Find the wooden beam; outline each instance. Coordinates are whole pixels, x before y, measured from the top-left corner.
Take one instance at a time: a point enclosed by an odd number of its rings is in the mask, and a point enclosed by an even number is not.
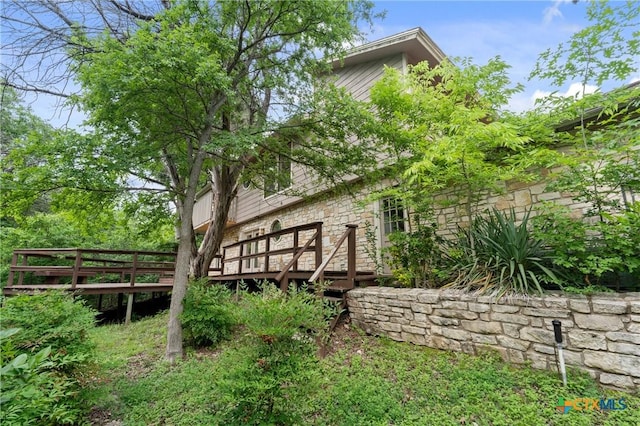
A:
[[[125,320],[125,325],[126,325],[130,324],[132,315],[134,300],[135,294],[133,293],[129,293],[128,296],[126,313]]]
[[[350,224],[346,225],[347,229],[343,234],[339,240],[335,245],[332,251],[310,278],[308,282],[315,282],[321,275],[326,268],[329,263],[333,258],[341,246],[344,242],[349,236],[353,232],[354,234],[353,239],[354,249],[355,247],[355,229],[359,226]],[[353,252],[355,257],[355,249]]]

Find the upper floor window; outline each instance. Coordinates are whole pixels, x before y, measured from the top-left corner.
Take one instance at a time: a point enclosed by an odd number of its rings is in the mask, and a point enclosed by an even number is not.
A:
[[[273,161],[269,162],[268,168],[266,171],[264,179],[264,198],[268,197],[290,187],[292,183],[291,168],[292,163],[290,158],[280,154],[273,157]]]

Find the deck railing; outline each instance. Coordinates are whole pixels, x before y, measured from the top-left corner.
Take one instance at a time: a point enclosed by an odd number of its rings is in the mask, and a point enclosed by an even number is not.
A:
[[[87,292],[99,293],[97,286],[102,283],[104,292],[139,292],[155,283],[164,288],[172,286],[175,267],[176,254],[172,252],[62,248],[46,249],[19,249],[14,251],[5,291],[5,295],[20,289],[26,290],[31,287],[35,290],[60,287],[70,290],[78,289]],[[285,291],[291,278],[310,277],[309,282],[324,281],[324,275],[331,273],[330,280],[339,280],[344,288],[353,288],[356,277],[356,251],[355,242],[357,225],[346,225],[347,229],[329,255],[323,262],[323,222],[314,222],[244,239],[225,246],[221,255],[216,256],[210,269],[210,273],[238,280],[251,275],[254,280],[258,274],[266,279],[275,279]],[[347,266],[345,282],[344,274],[325,270],[345,241],[347,242]],[[299,268],[304,261],[304,271]]]
[[[347,241],[347,279],[346,288],[351,289],[355,287],[356,269],[356,231],[358,227],[357,225],[350,224],[345,226],[347,228],[341,237],[336,243],[333,249],[327,258],[318,266],[313,275],[309,278],[309,282],[322,281],[324,272],[328,265],[334,257],[344,242]]]
[[[224,247],[221,262],[222,274],[229,274],[225,268],[235,263],[235,274],[240,275],[247,273],[246,269],[252,269],[251,262],[257,259],[260,268],[259,272],[265,273],[274,272],[280,272],[277,279],[281,284],[286,281],[286,274],[290,271],[298,271],[300,257],[306,253],[314,253],[314,271],[322,262],[322,222],[314,222],[308,224],[292,227],[269,233],[245,239],[228,245]],[[271,258],[279,255],[292,255],[291,259],[286,266],[273,270]],[[288,240],[292,243],[288,247],[272,249],[272,243],[278,239]],[[301,237],[304,238],[303,233],[313,232],[312,236],[301,246]],[[227,255],[232,251],[237,251],[237,255]]]
[[[123,284],[127,283],[133,288],[141,275],[153,275],[160,280],[164,278],[172,278],[175,267],[175,260],[176,254],[172,252],[113,250],[70,248],[55,248],[53,249],[19,249],[14,251],[8,277],[7,287],[16,287],[41,281],[48,285],[68,284],[72,290],[79,284],[83,284],[93,280],[104,282],[111,282],[118,281]],[[17,284],[13,284],[17,277]]]

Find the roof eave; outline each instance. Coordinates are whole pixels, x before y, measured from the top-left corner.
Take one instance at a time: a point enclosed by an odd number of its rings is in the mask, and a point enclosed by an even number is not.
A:
[[[413,64],[426,60],[431,64],[434,65],[442,61],[446,56],[444,53],[428,35],[419,27],[365,44],[357,47],[350,51],[342,58],[332,60],[331,64],[334,69],[367,62],[396,54],[405,53],[408,58],[408,63]]]

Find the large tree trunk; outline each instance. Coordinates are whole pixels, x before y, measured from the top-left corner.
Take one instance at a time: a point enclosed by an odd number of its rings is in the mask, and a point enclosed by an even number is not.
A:
[[[184,197],[178,201],[178,210],[180,218],[179,235],[179,241],[174,274],[174,283],[172,292],[167,330],[167,343],[165,356],[168,361],[173,364],[183,356],[183,337],[180,319],[183,309],[183,301],[188,287],[190,268],[190,259],[192,258],[193,238],[194,233],[192,216],[195,203],[198,179],[201,172],[205,154],[201,152],[195,156],[190,175],[184,193]],[[169,165],[170,172],[174,170]]]
[[[206,277],[213,259],[218,252],[223,239],[224,229],[227,222],[232,202],[237,193],[238,181],[241,169],[239,166],[218,166],[211,173],[213,182],[211,186],[212,196],[211,216],[209,225],[199,249],[196,255],[191,262],[191,274],[195,277]]]
[[[180,316],[183,310],[183,300],[186,294],[189,277],[189,270],[192,247],[192,233],[193,233],[191,216],[194,202],[185,201],[184,210],[185,217],[181,219],[179,241],[174,274],[174,282],[171,299],[167,332],[166,358],[172,365],[183,356],[182,340],[183,340]],[[191,203],[191,209],[187,208]]]

